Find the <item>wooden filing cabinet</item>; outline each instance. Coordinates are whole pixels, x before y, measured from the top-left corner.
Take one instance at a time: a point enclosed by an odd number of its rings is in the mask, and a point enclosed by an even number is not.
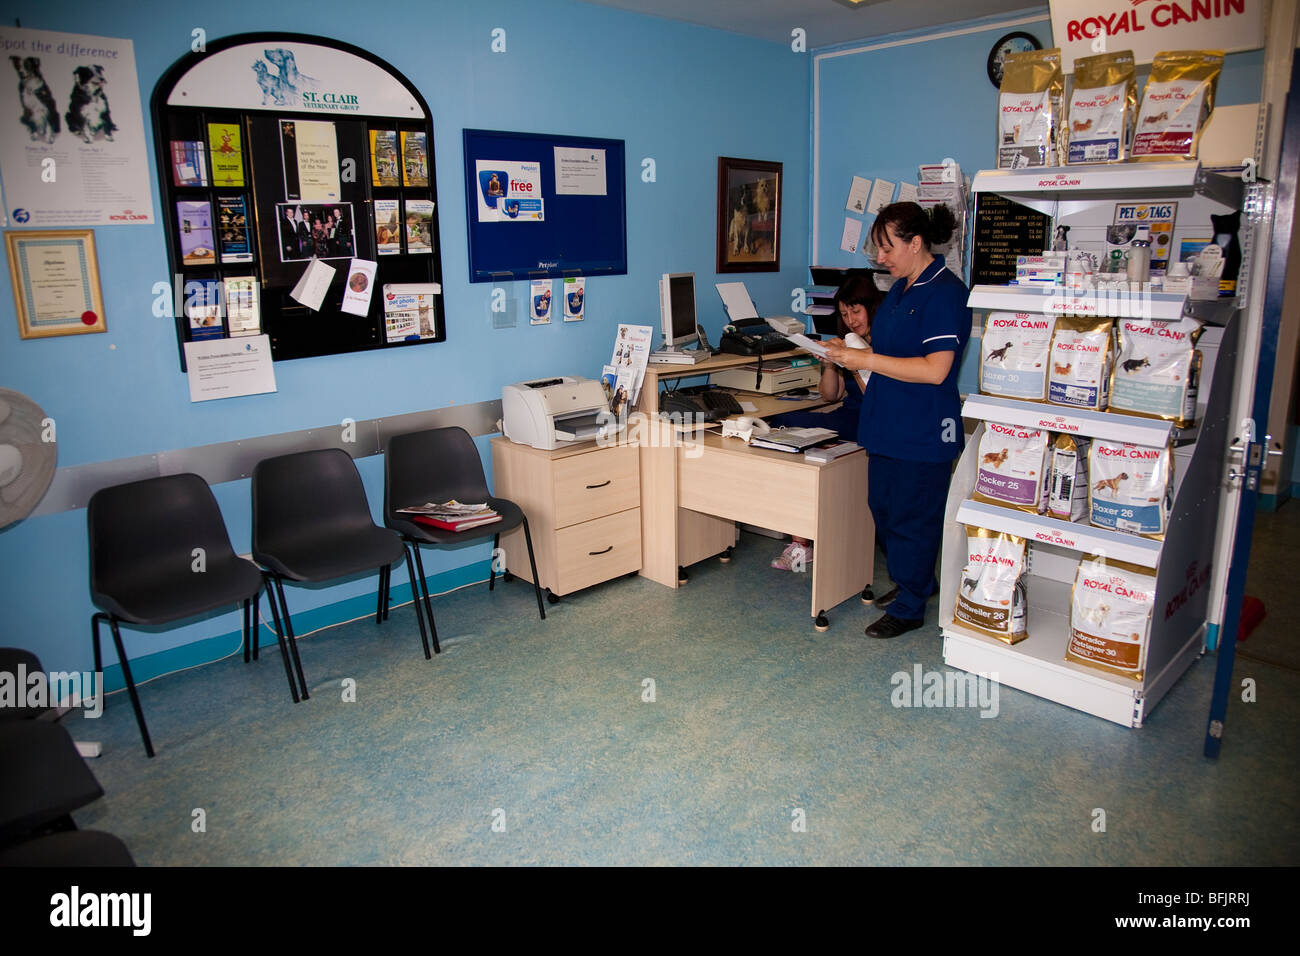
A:
[[[635,445],[599,446],[594,441],[549,452],[499,438],[492,439],[494,494],[515,501],[528,516],[540,585],[558,597],[642,568],[639,451]],[[521,527],[501,537],[509,572],[532,581]]]

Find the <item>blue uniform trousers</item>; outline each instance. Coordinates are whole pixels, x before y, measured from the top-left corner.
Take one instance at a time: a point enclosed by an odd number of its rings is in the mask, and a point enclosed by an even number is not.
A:
[[[946,502],[952,470],[952,462],[920,462],[870,455],[868,459],[868,504],[875,523],[877,537],[885,551],[889,576],[899,589],[898,597],[886,609],[896,618],[919,619],[924,617],[926,599],[938,590],[935,568],[942,542]]]

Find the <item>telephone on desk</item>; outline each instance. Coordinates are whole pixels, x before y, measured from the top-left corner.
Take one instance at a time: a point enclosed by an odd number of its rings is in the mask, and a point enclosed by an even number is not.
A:
[[[783,333],[774,330],[767,320],[758,318],[735,321],[723,332],[720,342],[720,351],[733,354],[746,355],[762,355],[791,350],[792,346]]]

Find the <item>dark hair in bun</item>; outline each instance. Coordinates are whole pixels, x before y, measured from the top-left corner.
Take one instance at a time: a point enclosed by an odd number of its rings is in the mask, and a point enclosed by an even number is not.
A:
[[[956,228],[956,217],[946,205],[936,205],[929,213],[916,202],[899,202],[882,207],[869,232],[872,240],[878,247],[886,237],[886,226],[892,225],[894,234],[904,243],[909,243],[915,236],[920,236],[927,251],[936,246],[941,246],[951,239]]]

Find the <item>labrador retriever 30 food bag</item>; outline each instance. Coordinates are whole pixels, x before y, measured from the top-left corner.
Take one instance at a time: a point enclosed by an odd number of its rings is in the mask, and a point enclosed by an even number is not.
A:
[[[1063,317],[1056,320],[1052,335],[1048,375],[1048,402],[1093,410],[1105,410],[1107,406],[1110,370],[1112,355],[1113,319]]]
[[[1112,372],[1109,406],[1111,410],[1141,416],[1173,421],[1181,428],[1191,427],[1195,418],[1195,382],[1199,369],[1195,347],[1203,328],[1202,323],[1189,316],[1176,321],[1167,322],[1139,319],[1121,319],[1117,321],[1118,354]]]
[[[999,97],[998,146],[998,169],[1010,169],[1057,165],[1058,130],[1063,101],[1064,85],[1059,48],[1012,53],[1006,57]]]
[[[980,391],[985,394],[1036,401],[1044,400],[1046,392],[1048,353],[1054,316],[1026,313],[990,312],[987,317],[981,342]]]
[[[1080,563],[1072,589],[1067,660],[1141,681],[1144,677],[1148,639],[1155,600],[1156,579],[1153,570],[1088,554]]]
[[[1195,50],[1158,53],[1153,62],[1140,107],[1135,130],[1132,156],[1138,159],[1196,159],[1200,137],[1214,106],[1218,78],[1225,62],[1223,51]]]
[[[1076,58],[1074,62],[1074,78],[1066,123],[1066,162],[1071,164],[1082,163],[1110,163],[1123,161],[1130,146],[1136,106],[1136,71],[1133,50]]]
[[[987,422],[978,446],[977,475],[973,499],[1011,507],[1033,513],[1041,512],[1044,500],[1047,477],[1049,433],[1044,430]]]
[[[954,615],[955,619],[981,632],[1012,644],[1024,639],[1027,635],[1026,592],[1020,579],[1024,569],[1026,548],[1024,538],[980,528],[967,527],[968,556],[959,587]]]
[[[1169,447],[1153,447],[1096,439],[1089,450],[1089,487],[1090,521],[1092,525],[1154,538],[1163,538],[1172,504],[1173,482],[1173,457]]]

